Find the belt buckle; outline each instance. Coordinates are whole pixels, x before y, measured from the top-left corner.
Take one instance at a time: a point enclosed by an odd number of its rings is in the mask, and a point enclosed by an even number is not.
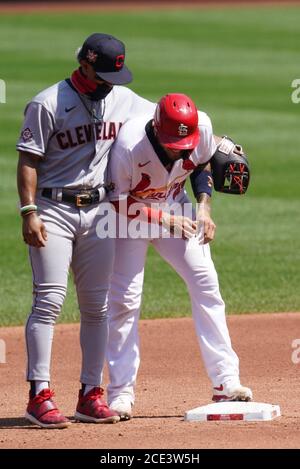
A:
[[[83,207],[91,204],[91,195],[87,193],[79,193],[81,194],[76,194],[76,206],[79,207]]]

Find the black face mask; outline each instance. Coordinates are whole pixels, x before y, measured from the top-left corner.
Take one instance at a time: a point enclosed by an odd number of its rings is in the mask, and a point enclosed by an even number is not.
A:
[[[87,93],[87,96],[93,101],[97,101],[105,98],[111,91],[113,87],[114,86],[109,85],[104,83],[105,84],[98,85],[95,91]]]
[[[181,155],[181,159],[185,160],[188,159],[193,151],[193,149],[191,150],[182,150]]]

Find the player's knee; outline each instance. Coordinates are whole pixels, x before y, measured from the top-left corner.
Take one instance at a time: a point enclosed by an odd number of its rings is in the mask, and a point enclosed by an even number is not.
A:
[[[109,304],[109,315],[115,317],[125,317],[134,313],[141,308],[141,295],[127,295],[122,296],[118,296],[118,298],[110,299]]]
[[[32,314],[36,317],[43,322],[54,322],[60,313],[66,294],[66,287],[60,286],[43,285],[35,288],[34,295],[34,300],[32,310]]]
[[[107,295],[108,297],[107,291],[100,291],[96,292],[86,292],[78,297],[79,307],[81,315],[81,322],[97,323],[100,321],[106,321],[107,319],[108,302]]]

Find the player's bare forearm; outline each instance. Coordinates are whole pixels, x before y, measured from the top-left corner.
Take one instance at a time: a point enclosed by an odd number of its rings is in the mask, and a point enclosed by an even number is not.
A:
[[[111,201],[112,204],[117,212],[126,216],[130,219],[134,219],[139,215],[143,221],[147,221],[149,223],[153,223],[162,225],[171,233],[176,233],[176,235],[181,236],[185,239],[190,238],[195,235],[197,226],[196,222],[187,217],[176,215],[172,215],[168,212],[144,205],[128,195],[127,201],[123,200],[122,207],[119,201]],[[132,210],[135,204],[139,205],[136,210]]]
[[[205,244],[213,240],[214,238],[216,226],[211,217],[211,209],[210,196],[205,193],[201,193],[197,199],[198,204],[197,205],[197,221],[202,227],[204,235],[204,244]]]
[[[30,153],[20,152],[17,173],[17,179],[18,189],[21,205],[22,206],[32,204],[34,204],[37,184],[37,174],[38,160],[36,156]]]
[[[17,183],[21,206],[31,205],[35,205],[35,197],[37,185],[37,173],[38,161],[37,157],[29,153],[20,152],[17,173]],[[35,210],[28,212],[23,215],[23,224],[22,229],[24,242],[29,245],[40,248],[46,245],[47,235],[45,227],[42,221],[37,214],[36,209]]]
[[[210,215],[211,211],[211,204],[210,200],[211,198],[208,194],[204,193],[201,193],[197,198],[197,219],[202,218],[200,217],[204,215],[202,214],[206,214]]]

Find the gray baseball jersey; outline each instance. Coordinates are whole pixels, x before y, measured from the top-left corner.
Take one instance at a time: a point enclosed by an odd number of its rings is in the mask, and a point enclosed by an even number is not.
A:
[[[41,158],[38,171],[38,189],[48,187],[53,188],[64,187],[80,189],[85,188],[93,188],[101,186],[105,182],[108,154],[109,150],[117,135],[123,123],[135,116],[147,112],[154,113],[155,104],[143,99],[127,88],[116,85],[104,100],[92,101],[76,92],[66,79],[39,93],[27,106],[25,110],[25,117],[20,138],[17,144],[17,150],[33,153]]]
[[[114,240],[98,238],[96,227],[99,217],[97,204],[84,207],[48,199],[41,195],[41,188],[70,188],[75,190],[85,188],[97,188],[105,182],[108,153],[123,123],[133,117],[148,111],[154,113],[155,105],[137,95],[128,88],[115,86],[104,100],[93,101],[77,93],[66,79],[38,94],[26,107],[25,118],[20,138],[16,146],[19,151],[29,152],[39,157],[38,176],[36,203],[38,207],[38,213],[46,228],[48,237],[45,248],[30,247],[30,256],[33,276],[34,300],[31,313],[26,326],[26,339],[28,355],[28,380],[50,382],[50,361],[54,323],[60,311],[66,292],[69,267],[72,266],[81,316],[80,336],[82,351],[82,361],[81,382],[95,387],[101,383],[107,332],[106,314],[107,308],[107,294],[113,266],[114,250]]]

